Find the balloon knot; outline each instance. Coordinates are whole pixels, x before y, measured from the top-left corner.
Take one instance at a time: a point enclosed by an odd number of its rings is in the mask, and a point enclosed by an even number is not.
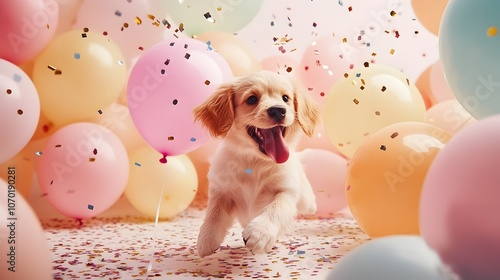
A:
[[[159,161],[159,162],[163,164],[167,163],[167,160],[166,155],[163,155],[162,159],[161,157]]]

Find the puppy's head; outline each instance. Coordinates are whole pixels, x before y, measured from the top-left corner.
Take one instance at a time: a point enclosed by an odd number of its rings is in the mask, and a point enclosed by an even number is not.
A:
[[[220,86],[216,92],[194,110],[195,119],[204,125],[214,137],[234,137],[242,139],[257,150],[264,156],[273,160],[278,163],[284,163],[289,157],[289,145],[294,141],[296,133],[302,129],[306,135],[312,136],[315,127],[319,121],[319,112],[308,96],[298,91],[292,82],[279,74],[269,71],[259,71]]]

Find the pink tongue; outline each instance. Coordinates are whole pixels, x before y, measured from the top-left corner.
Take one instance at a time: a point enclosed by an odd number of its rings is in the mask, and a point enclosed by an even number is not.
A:
[[[283,163],[287,161],[289,157],[289,151],[283,138],[281,129],[277,126],[269,129],[261,129],[261,134],[264,140],[263,142],[264,148],[268,156],[269,156],[277,163]]]

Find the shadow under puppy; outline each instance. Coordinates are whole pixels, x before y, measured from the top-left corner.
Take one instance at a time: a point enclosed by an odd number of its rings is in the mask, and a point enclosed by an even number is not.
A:
[[[203,224],[200,229],[197,244],[198,255],[202,257],[212,254],[219,248],[236,217],[244,229],[242,234],[246,247],[254,253],[265,253],[271,250],[279,235],[285,233],[291,226],[297,214],[314,214],[316,210],[315,196],[305,174],[295,148],[303,132],[310,137],[319,121],[319,112],[308,96],[300,92],[289,79],[276,73],[264,70],[240,77],[231,82],[224,84],[202,104],[194,109],[195,119],[203,124],[214,137],[223,138],[211,162],[209,176],[209,189],[207,213]]]

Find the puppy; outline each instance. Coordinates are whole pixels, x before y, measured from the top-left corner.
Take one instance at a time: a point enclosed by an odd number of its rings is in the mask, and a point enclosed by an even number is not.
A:
[[[271,250],[279,235],[288,230],[297,214],[314,214],[316,210],[315,196],[303,170],[297,154],[294,150],[302,132],[311,137],[319,120],[319,111],[307,96],[299,92],[291,81],[279,74],[269,71],[259,71],[222,85],[205,102],[194,109],[195,120],[200,121],[214,137],[223,138],[211,162],[209,177],[209,195],[206,217],[199,233],[197,247],[199,256],[204,257],[213,253],[219,248],[235,218],[239,221],[243,228],[243,241],[252,253],[265,253]]]

